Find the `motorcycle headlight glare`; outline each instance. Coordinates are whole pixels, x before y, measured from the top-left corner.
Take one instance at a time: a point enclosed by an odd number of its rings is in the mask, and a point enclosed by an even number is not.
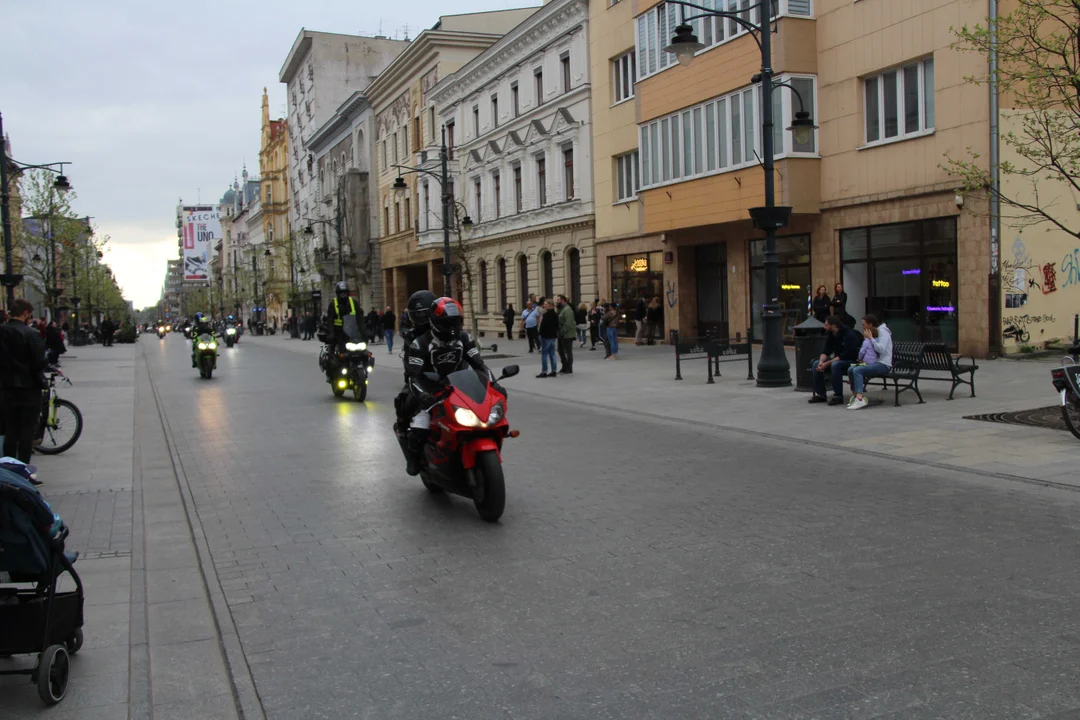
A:
[[[346,368],[342,368],[341,370],[341,374],[343,375],[347,375],[348,373],[348,369]]]
[[[207,349],[207,344],[205,343],[200,342],[197,346],[199,350],[203,350]]]
[[[217,344],[216,342],[212,342],[208,344],[208,348],[212,350],[217,348]]]
[[[358,343],[346,343],[345,346],[346,350],[352,352],[363,351],[367,349],[367,345],[366,342],[360,342]]]
[[[226,329],[226,334],[231,335],[235,335],[236,333],[236,329],[234,328],[230,328]]]
[[[487,420],[487,425],[493,425],[499,422],[503,418],[505,410],[502,402],[500,400],[492,409]]]
[[[373,370],[373,366],[368,366],[367,371],[370,374]]]
[[[340,380],[342,381],[339,381],[338,386],[340,388],[346,388],[348,383],[344,380]]]
[[[466,408],[457,408],[454,413],[455,419],[459,424],[465,427],[477,427],[482,424],[480,420],[474,412]]]

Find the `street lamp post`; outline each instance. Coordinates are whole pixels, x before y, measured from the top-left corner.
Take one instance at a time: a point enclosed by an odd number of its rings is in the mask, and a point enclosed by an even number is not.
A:
[[[707,17],[719,17],[734,21],[748,30],[758,43],[761,53],[761,71],[751,82],[761,81],[762,89],[762,141],[764,180],[764,206],[749,209],[755,228],[765,231],[765,302],[762,309],[763,333],[757,380],[758,387],[782,387],[791,385],[790,368],[783,345],[782,316],[779,310],[779,265],[776,252],[776,232],[787,225],[792,211],[792,207],[776,205],[774,175],[773,88],[786,87],[799,95],[788,83],[774,83],[771,56],[771,1],[764,0],[735,12],[718,11],[680,0],[668,0],[673,4],[702,11],[698,14],[688,17],[675,30],[675,36],[665,50],[674,54],[681,66],[689,66],[696,53],[704,47],[694,34],[690,21]],[[798,141],[807,141],[816,127],[804,105],[788,129],[794,132]],[[758,24],[750,20],[755,7],[758,11]]]
[[[61,162],[33,165],[19,162],[7,156],[7,150],[4,138],[2,113],[0,115],[0,223],[3,235],[5,262],[4,272],[0,277],[0,283],[6,288],[6,302],[9,309],[14,301],[14,289],[22,282],[22,275],[14,273],[13,250],[13,234],[10,213],[10,199],[8,169],[10,164],[18,173],[34,168],[57,174],[53,187],[62,197],[72,188],[63,172],[63,166],[71,162]],[[58,170],[53,166],[59,166]]]
[[[334,226],[337,237],[337,282],[344,282],[344,270],[342,250],[343,244],[343,219],[344,185],[339,181],[337,192],[337,205],[334,220],[330,221],[326,220],[303,218],[308,224],[304,230],[305,237],[310,238],[314,236],[313,224]]]
[[[453,271],[451,260],[450,227],[451,209],[455,202],[450,189],[448,171],[448,148],[446,142],[446,126],[442,127],[440,154],[440,174],[424,168],[415,168],[399,165],[391,166],[404,171],[395,180],[392,189],[398,193],[407,192],[409,188],[404,179],[404,174],[425,174],[434,178],[440,183],[442,207],[443,254],[444,296],[449,297],[451,293],[451,278]],[[471,219],[466,213],[461,222],[462,227],[468,228],[473,224]]]

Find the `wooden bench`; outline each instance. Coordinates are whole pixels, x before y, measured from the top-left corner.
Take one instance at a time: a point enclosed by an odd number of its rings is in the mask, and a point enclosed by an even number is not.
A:
[[[953,400],[956,387],[962,384],[969,384],[971,397],[975,397],[974,382],[974,373],[979,367],[970,356],[958,356],[955,360],[945,344],[938,343],[894,342],[893,349],[893,365],[889,373],[881,377],[884,387],[888,389],[889,380],[893,380],[894,392],[894,405],[899,406],[899,394],[907,390],[913,390],[919,399],[920,404],[924,403],[918,384],[920,380],[935,381],[944,381],[952,383],[948,400]],[[947,373],[948,377],[935,377],[924,374],[931,373]],[[962,362],[967,357],[970,362]]]

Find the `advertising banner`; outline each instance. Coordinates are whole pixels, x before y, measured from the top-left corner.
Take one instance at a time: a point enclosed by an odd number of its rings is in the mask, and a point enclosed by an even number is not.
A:
[[[183,239],[183,270],[185,282],[210,282],[209,266],[214,245],[221,237],[220,208],[216,206],[183,206],[181,214]]]

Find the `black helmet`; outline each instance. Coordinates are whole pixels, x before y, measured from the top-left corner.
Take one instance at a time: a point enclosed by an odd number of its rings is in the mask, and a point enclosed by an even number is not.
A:
[[[340,282],[335,285],[335,294],[338,299],[343,300],[348,299],[349,295],[349,290],[348,286],[346,282]]]
[[[408,319],[412,326],[422,331],[426,329],[429,323],[429,317],[432,306],[436,299],[434,295],[430,291],[424,290],[415,292],[411,295],[407,303],[406,312]]]
[[[443,297],[436,300],[431,306],[430,319],[431,330],[433,335],[444,342],[450,342],[458,338],[463,328],[463,312],[459,303],[452,298]]]

